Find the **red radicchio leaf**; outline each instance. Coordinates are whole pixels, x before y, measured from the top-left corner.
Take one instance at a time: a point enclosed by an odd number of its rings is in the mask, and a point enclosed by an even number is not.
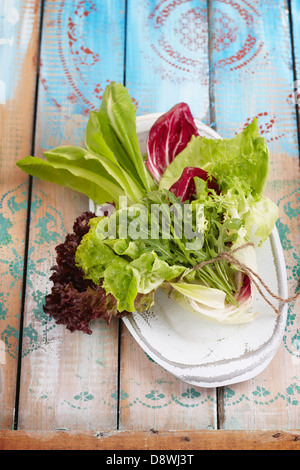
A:
[[[104,289],[101,285],[97,286],[90,280],[84,279],[84,272],[75,265],[75,256],[76,250],[82,239],[89,229],[88,221],[96,215],[91,212],[84,212],[81,216],[76,219],[73,228],[73,233],[67,235],[64,242],[56,247],[56,251],[57,255],[56,260],[57,264],[52,269],[54,272],[50,278],[53,282],[53,286],[50,294],[45,297],[45,304],[43,308],[44,312],[54,318],[57,324],[64,324],[68,330],[72,332],[78,330],[88,334],[92,333],[89,324],[92,319],[102,318],[109,324],[112,316],[121,317],[128,313],[126,312],[118,312],[116,308],[117,301],[111,294],[107,295]]]
[[[236,298],[236,300],[240,302],[250,297],[252,292],[251,283],[249,276],[245,274],[243,274],[243,283],[238,294]]]
[[[209,189],[212,189],[219,193],[219,188],[217,182],[215,178],[210,179],[209,175],[205,170],[195,167],[186,167],[183,171],[178,181],[171,186],[170,191],[177,197],[181,197],[181,201],[182,203],[187,200],[191,201],[193,195],[196,194],[196,186],[194,181],[194,177],[198,177],[206,181]]]
[[[150,130],[147,142],[147,150],[148,158],[146,165],[150,173],[157,183],[166,169],[174,159],[187,145],[190,141],[193,135],[198,136],[199,134],[189,107],[186,103],[179,103],[173,107],[166,113],[161,116],[153,125]]]

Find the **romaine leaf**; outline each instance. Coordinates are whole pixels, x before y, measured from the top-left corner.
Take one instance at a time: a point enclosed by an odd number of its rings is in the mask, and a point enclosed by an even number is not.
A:
[[[64,146],[47,151],[44,155],[49,162],[63,163],[67,164],[91,171],[98,175],[119,185],[123,190],[125,195],[133,202],[137,202],[143,197],[144,193],[143,189],[136,183],[126,171],[119,166],[115,158],[114,160],[113,154],[109,155],[107,151],[106,154],[110,157],[94,154],[87,150],[78,147]]]
[[[156,185],[147,169],[140,151],[136,130],[136,109],[125,87],[114,82],[106,87],[99,112],[91,112],[85,133],[85,142],[87,150],[68,146],[56,148],[45,153],[48,163],[41,159],[28,157],[16,163],[26,173],[70,188],[86,195],[96,203],[101,204],[113,199],[116,203],[121,195],[126,195],[131,203],[140,201],[146,191],[156,189]]]
[[[29,156],[17,162],[17,166],[22,169],[25,173],[38,177],[44,180],[64,186],[82,193],[99,205],[113,201],[118,201],[119,197],[124,195],[122,188],[117,184],[106,178],[86,169],[74,166],[67,162],[51,162],[35,157]]]
[[[189,107],[186,103],[179,103],[174,106],[167,112],[162,115],[158,119],[153,125],[150,130],[147,142],[147,151],[148,159],[146,164],[155,181],[158,182],[166,169],[175,158],[186,146],[190,141],[192,136],[197,136],[199,134]]]
[[[98,153],[101,149],[104,138],[107,145],[112,152],[119,163],[128,173],[132,175],[141,186],[147,191],[155,189],[156,185],[145,165],[139,146],[136,130],[136,108],[128,92],[124,86],[114,82],[107,86],[103,94],[101,106],[98,112],[92,114],[87,130],[86,137],[86,144],[91,148]]]

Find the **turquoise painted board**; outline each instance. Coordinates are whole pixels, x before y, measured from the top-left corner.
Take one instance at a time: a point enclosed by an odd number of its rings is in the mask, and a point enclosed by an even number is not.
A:
[[[20,394],[19,428],[41,430],[64,429],[70,430],[113,429],[117,428],[118,386],[118,323],[113,323],[110,328],[102,320],[94,324],[92,337],[78,332],[72,334],[61,325],[57,325],[43,313],[44,298],[53,284],[49,281],[50,269],[55,264],[55,246],[62,243],[67,233],[71,232],[74,221],[83,211],[88,210],[88,199],[54,184],[34,179],[32,195],[30,240],[29,245],[26,300],[22,362],[22,376]],[[62,0],[63,1],[46,1],[43,20],[35,154],[41,157],[43,150],[65,144],[81,145],[85,127],[90,111],[99,107],[103,90],[109,81],[123,81],[124,60],[125,2]]]
[[[44,25],[40,74],[39,110],[42,115],[39,125],[39,136],[42,141],[37,143],[43,149],[66,144],[78,145],[82,143],[83,133],[90,111],[99,108],[103,91],[110,81],[123,82],[124,57],[125,19],[125,0],[118,0],[114,2],[92,1],[62,0],[61,2],[53,1],[47,1],[45,6],[47,15]]]
[[[204,121],[209,122],[209,70],[207,1],[186,0],[170,1],[151,1],[139,2],[128,0],[126,48],[126,85],[137,107],[137,115],[164,112],[180,101],[184,101],[188,103],[194,116],[200,117]],[[121,372],[120,429],[192,429],[217,428],[217,403],[215,391],[192,387],[177,379],[157,365],[139,346],[130,336],[124,326],[122,332],[121,357]]]
[[[212,81],[214,85],[214,100],[212,104],[216,115],[218,131],[225,137],[232,136],[254,117],[258,116],[262,134],[266,137],[271,148],[277,151],[286,151],[292,157],[296,156],[298,152],[295,128],[295,108],[289,99],[293,81],[291,40],[288,13],[286,2],[276,2],[276,8],[273,1],[259,1],[250,3],[242,0],[237,3],[228,0],[224,1],[217,0],[211,3],[211,11],[210,32],[212,45],[211,52],[211,61]]]
[[[183,101],[187,102],[195,116],[209,123],[209,88],[207,2],[203,0],[151,1],[139,2],[128,0],[128,13],[126,55],[126,85],[138,106],[138,114],[142,114],[166,111],[178,102]]]
[[[278,227],[283,245],[286,249],[285,254],[291,292],[297,288],[297,266],[299,266],[299,233],[297,201],[296,196],[299,189],[299,175],[296,109],[290,98],[293,82],[292,52],[288,10],[286,2],[260,1],[255,2],[223,0],[210,1],[211,72],[213,93],[211,104],[217,131],[224,137],[233,136],[255,117],[258,118],[261,135],[266,138],[270,152],[270,180],[267,192],[280,207],[280,216]],[[264,373],[246,384],[228,387],[223,391],[224,401],[224,414],[221,418],[221,426],[227,429],[240,429],[271,428],[278,425],[275,415],[279,418],[282,426],[290,428],[299,424],[300,408],[300,380],[298,364],[299,358],[299,320],[295,317],[296,306],[291,303],[287,328],[282,346],[276,357]]]
[[[6,100],[13,98],[17,84],[17,80],[11,78],[12,70],[17,78],[21,80],[22,67],[30,44],[33,26],[35,19],[35,14],[34,1],[14,0],[4,0],[1,2],[0,17],[0,62],[1,66],[0,73],[0,104],[5,104]],[[22,34],[22,41],[19,40]],[[19,28],[22,23],[22,29]]]
[[[1,189],[0,204],[0,398],[0,429],[12,429],[16,414],[16,400],[20,327],[20,321],[22,313],[22,295],[26,232],[27,207],[28,199],[28,176],[16,170],[15,162],[31,150],[31,143],[34,115],[35,83],[37,68],[35,58],[38,47],[38,38],[40,9],[38,1],[28,0],[21,1],[15,0],[8,1],[2,0],[0,8],[0,185]]]
[[[293,38],[294,54],[294,86],[289,97],[292,102],[296,105],[298,105],[298,112],[299,114],[300,98],[300,4],[299,0],[290,0],[291,9],[291,13],[292,21],[291,20]],[[299,130],[300,133],[300,127]]]

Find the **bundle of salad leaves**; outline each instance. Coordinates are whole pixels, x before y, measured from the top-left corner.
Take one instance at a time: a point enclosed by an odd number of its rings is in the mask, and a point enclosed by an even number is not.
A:
[[[218,322],[237,323],[252,321],[255,315],[250,308],[255,295],[255,286],[241,266],[246,265],[256,270],[256,255],[251,240],[256,239],[261,244],[268,238],[278,217],[278,207],[264,194],[269,172],[269,156],[265,139],[260,136],[256,119],[232,139],[210,139],[200,136],[187,103],[178,103],[155,122],[149,131],[146,156],[141,154],[136,129],[136,109],[125,86],[112,82],[105,90],[99,111],[90,113],[85,133],[85,148],[64,146],[45,152],[45,159],[29,156],[16,163],[22,170],[29,174],[70,188],[85,194],[101,208],[100,214],[87,212],[79,216],[65,242],[57,247],[57,263],[51,278],[53,286],[50,294],[46,296],[44,311],[71,331],[80,330],[90,335],[89,321],[102,317],[109,323],[112,317],[122,317],[135,311],[142,312],[150,308],[155,302],[155,293],[159,288],[164,289],[174,300],[195,313]],[[239,263],[229,262],[224,253],[234,253]]]

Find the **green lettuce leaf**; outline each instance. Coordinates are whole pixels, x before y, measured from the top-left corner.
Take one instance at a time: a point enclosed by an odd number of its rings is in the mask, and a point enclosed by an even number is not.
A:
[[[69,146],[62,146],[44,153],[46,160],[29,156],[17,162],[18,167],[28,174],[73,189],[86,195],[96,203],[100,205],[114,200],[117,204],[120,196],[126,196],[130,203],[136,203],[140,201],[147,191],[157,187],[146,167],[140,151],[136,130],[136,109],[125,87],[114,82],[107,86],[103,95],[102,103],[98,112],[91,111],[85,132],[85,141],[86,149]]]
[[[159,259],[156,253],[142,253],[139,245],[139,241],[115,240],[102,240],[101,231],[97,230],[100,225],[101,228],[104,218],[91,218],[89,232],[83,237],[81,242],[76,251],[75,259],[77,266],[84,270],[85,278],[91,279],[97,285],[101,283],[106,292],[112,294],[117,301],[117,307],[118,311],[124,311],[133,312],[135,308],[135,301],[139,294],[149,294],[166,281],[173,280],[187,268],[180,266],[170,266],[165,262]],[[149,295],[148,303],[153,298]],[[145,298],[140,300],[145,303]]]
[[[277,220],[279,216],[279,209],[277,205],[271,200],[267,197],[263,195],[260,200],[257,201],[249,207],[248,213],[245,216],[245,223],[244,227],[247,232],[248,239],[254,234],[260,240],[260,244],[264,242],[269,236],[272,231]]]
[[[109,246],[105,245],[101,239],[97,235],[97,226],[103,218],[94,218],[90,220],[90,225],[91,227],[89,231],[83,238],[76,251],[75,259],[76,263],[85,273],[85,278],[91,279],[97,286],[103,278],[107,266],[118,261],[119,257],[113,252]]]
[[[120,196],[124,196],[124,192],[119,185],[106,177],[84,168],[79,167],[63,160],[50,162],[36,157],[29,156],[20,161],[16,165],[26,173],[38,177],[46,181],[55,183],[82,193],[99,205],[114,201],[118,201]]]
[[[100,176],[111,181],[120,187],[124,192],[124,196],[128,197],[130,201],[135,202],[139,201],[144,196],[144,191],[125,170],[121,168],[112,153],[109,159],[105,156],[94,154],[87,150],[77,147],[63,146],[45,152],[45,157],[49,162],[63,163],[67,164],[91,171]]]
[[[159,259],[155,252],[150,253],[144,253],[137,259],[129,263],[127,267],[128,270],[132,271],[138,283],[138,287],[137,288],[139,293],[147,294],[148,293],[162,285],[166,281],[170,281],[182,274],[186,267],[181,266],[171,266],[166,262]]]
[[[139,240],[132,241],[125,239],[108,239],[103,242],[112,248],[115,253],[120,256],[124,256],[133,260],[138,258],[142,255],[144,251],[144,247],[143,243]]]
[[[103,147],[110,149],[120,165],[147,191],[154,189],[156,185],[153,180],[146,167],[140,150],[136,130],[136,108],[128,92],[124,86],[114,82],[107,86],[103,94],[101,106],[98,112],[92,112],[89,121],[86,132],[85,141],[88,148],[92,149],[96,153],[101,154]]]
[[[216,178],[221,189],[225,191],[233,187],[237,182],[242,186],[245,193],[247,195],[252,193],[259,196],[263,194],[267,181],[269,170],[269,158],[268,151],[265,139],[259,136],[259,132],[257,119],[254,119],[252,123],[248,125],[246,129],[232,139],[209,139],[205,137],[197,137],[193,136],[190,142],[187,146],[171,163],[163,175],[159,185],[160,189],[169,189],[179,178],[185,167],[198,167],[203,169]]]
[[[104,274],[103,288],[105,289],[107,294],[112,294],[117,300],[117,307],[118,311],[122,311],[135,312],[135,302],[138,292],[138,283],[136,278],[130,270],[126,269],[128,266],[128,262],[119,256],[118,259],[109,264],[106,268]]]

